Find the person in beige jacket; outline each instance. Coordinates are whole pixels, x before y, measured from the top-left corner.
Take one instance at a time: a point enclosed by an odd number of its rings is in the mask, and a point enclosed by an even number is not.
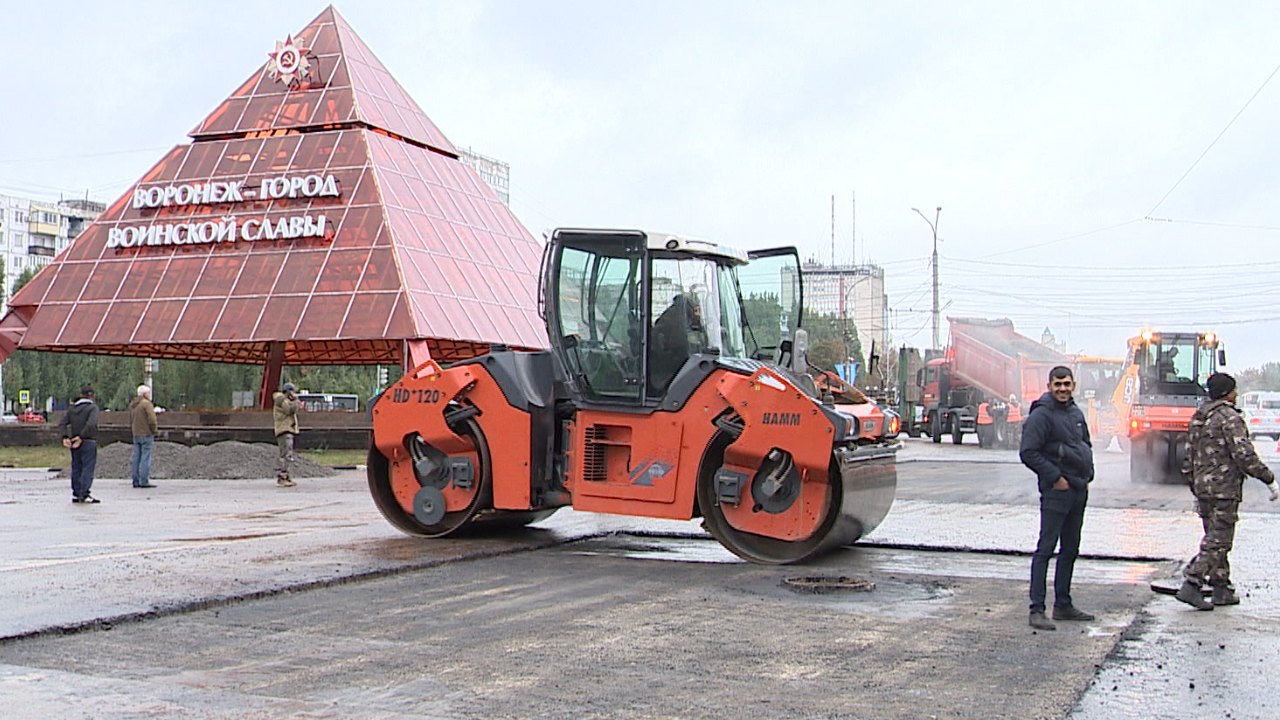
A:
[[[136,395],[129,406],[132,434],[132,450],[131,469],[132,487],[137,488],[152,488],[157,487],[150,482],[150,476],[155,437],[158,431],[156,412],[151,399],[151,388],[144,384],[137,387]]]
[[[282,487],[293,487],[296,483],[289,477],[289,470],[294,456],[294,440],[299,431],[298,417],[299,403],[296,394],[296,386],[292,383],[285,383],[281,391],[273,393],[274,406],[273,411],[274,432],[279,450],[279,458],[277,464],[277,484]]]

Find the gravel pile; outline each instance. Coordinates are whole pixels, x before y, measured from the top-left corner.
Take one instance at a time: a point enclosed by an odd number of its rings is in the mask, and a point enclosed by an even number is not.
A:
[[[275,444],[225,441],[209,445],[191,446],[168,442],[156,442],[153,450],[151,473],[151,479],[242,479],[273,478],[279,450]],[[94,478],[125,479],[131,478],[131,462],[132,444],[117,442],[99,448]],[[296,478],[321,477],[335,475],[336,471],[296,455],[289,474]],[[68,468],[63,470],[59,477],[69,477],[69,459]]]

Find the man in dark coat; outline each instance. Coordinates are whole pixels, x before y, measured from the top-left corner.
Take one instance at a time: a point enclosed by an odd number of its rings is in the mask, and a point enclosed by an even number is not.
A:
[[[74,503],[97,504],[101,501],[91,496],[90,491],[94,478],[97,450],[96,439],[98,416],[98,408],[94,400],[95,394],[92,386],[86,385],[80,389],[80,396],[67,411],[60,424],[64,446],[70,450],[71,458],[71,485]]]
[[[705,341],[691,343],[691,337],[700,338],[703,331],[700,308],[696,298],[688,294],[679,294],[674,297],[671,303],[655,321],[652,336],[653,346],[650,353],[650,385],[655,394],[664,391],[691,355],[704,349],[702,345]]]
[[[1229,552],[1232,548],[1239,505],[1243,498],[1243,482],[1247,474],[1267,484],[1272,502],[1280,496],[1274,473],[1258,457],[1240,412],[1234,405],[1237,395],[1236,380],[1226,373],[1215,373],[1208,378],[1207,384],[1210,401],[1198,408],[1189,423],[1188,452],[1182,471],[1190,475],[1204,532],[1199,552],[1184,572],[1185,582],[1175,595],[1177,599],[1200,610],[1212,610],[1214,606],[1233,605],[1240,603],[1230,582]],[[1211,601],[1204,599],[1201,589],[1206,583],[1213,588]]]
[[[1031,563],[1029,625],[1040,630],[1056,630],[1056,625],[1046,617],[1046,585],[1049,560],[1057,547],[1058,555],[1054,576],[1055,603],[1052,615],[1054,620],[1091,621],[1095,617],[1074,607],[1070,592],[1075,560],[1078,555],[1084,514],[1088,498],[1088,487],[1094,476],[1091,440],[1085,416],[1072,398],[1075,382],[1071,368],[1058,365],[1050,371],[1047,392],[1031,404],[1029,414],[1024,423],[1019,457],[1025,465],[1036,473],[1040,495],[1040,535]]]

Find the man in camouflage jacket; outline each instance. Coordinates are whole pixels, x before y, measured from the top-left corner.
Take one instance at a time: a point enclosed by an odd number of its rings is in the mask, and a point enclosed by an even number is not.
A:
[[[1237,395],[1235,379],[1224,373],[1216,373],[1208,379],[1209,402],[1197,409],[1189,424],[1188,453],[1183,463],[1183,473],[1190,473],[1204,532],[1199,551],[1184,572],[1185,581],[1176,594],[1177,599],[1201,610],[1212,610],[1215,606],[1239,604],[1239,600],[1231,586],[1228,556],[1232,546],[1239,505],[1243,497],[1243,481],[1247,474],[1267,483],[1272,502],[1280,496],[1274,474],[1258,457],[1240,412],[1234,405]],[[1212,603],[1203,597],[1201,588],[1206,583],[1213,587]]]

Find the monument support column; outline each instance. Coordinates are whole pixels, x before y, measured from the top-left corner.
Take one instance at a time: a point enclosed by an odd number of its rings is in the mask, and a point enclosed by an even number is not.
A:
[[[428,343],[425,339],[410,339],[404,341],[402,356],[402,374],[417,367],[431,358]]]
[[[279,388],[284,360],[285,342],[273,342],[269,344],[267,364],[265,366],[259,396],[259,409],[268,410],[273,408],[273,393]]]

